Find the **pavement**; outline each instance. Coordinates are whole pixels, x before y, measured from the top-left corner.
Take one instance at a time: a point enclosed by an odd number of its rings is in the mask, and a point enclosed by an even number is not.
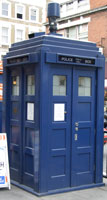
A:
[[[107,178],[104,178],[103,182],[105,183],[105,186],[82,190],[69,192],[58,194],[45,196],[39,197],[36,196],[31,194],[31,193],[24,191],[24,190],[17,187],[13,185],[11,186],[11,190],[5,189],[0,189],[0,200],[107,200]]]

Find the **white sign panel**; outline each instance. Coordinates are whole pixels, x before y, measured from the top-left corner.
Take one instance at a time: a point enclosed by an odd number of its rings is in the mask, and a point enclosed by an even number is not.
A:
[[[65,112],[65,104],[54,104],[54,121],[64,121],[65,119],[64,110]]]
[[[34,120],[34,103],[27,103],[27,120]]]
[[[7,140],[6,133],[0,133],[0,188],[7,187],[10,189],[10,181],[9,166],[8,156],[7,145]]]

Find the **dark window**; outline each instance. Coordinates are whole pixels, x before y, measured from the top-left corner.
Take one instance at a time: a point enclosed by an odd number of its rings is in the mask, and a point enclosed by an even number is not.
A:
[[[17,18],[22,19],[23,15],[22,17],[22,14],[17,13]]]

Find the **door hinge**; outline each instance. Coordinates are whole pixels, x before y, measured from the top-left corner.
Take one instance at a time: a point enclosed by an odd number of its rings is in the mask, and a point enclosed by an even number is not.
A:
[[[94,172],[96,169],[96,165],[94,163]]]

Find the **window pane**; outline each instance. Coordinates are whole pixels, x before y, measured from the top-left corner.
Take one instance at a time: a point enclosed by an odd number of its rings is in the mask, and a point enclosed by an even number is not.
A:
[[[18,96],[19,94],[19,76],[13,76],[12,79],[12,95]]]
[[[79,83],[78,96],[91,96],[91,78],[87,77],[79,77]]]
[[[19,13],[23,14],[23,7],[22,6],[18,6],[17,9],[17,13]]]
[[[31,20],[36,21],[36,10],[35,9],[31,9]]]
[[[86,24],[78,26],[78,39],[84,40],[88,40],[88,24]]]
[[[4,27],[2,27],[2,35],[4,36],[8,36],[8,28]]]
[[[23,19],[23,7],[21,6],[17,6],[17,18],[22,19]]]
[[[56,96],[54,95],[59,96],[66,96],[66,76],[54,75],[53,78],[53,95]]]
[[[8,43],[8,28],[4,27],[2,27],[2,42],[4,43]]]
[[[28,75],[27,78],[27,95],[35,95],[35,81],[34,77],[36,76],[32,75]]]
[[[31,102],[27,103],[27,120],[35,121],[34,120],[34,103],[29,103]]]
[[[77,37],[77,27],[73,27],[68,29],[67,30],[67,37],[74,39],[78,38]]]
[[[23,30],[19,30],[19,28],[16,32],[17,36],[16,34],[16,41],[18,42],[23,40]]]
[[[6,3],[2,3],[2,15],[8,16],[8,4]]]

